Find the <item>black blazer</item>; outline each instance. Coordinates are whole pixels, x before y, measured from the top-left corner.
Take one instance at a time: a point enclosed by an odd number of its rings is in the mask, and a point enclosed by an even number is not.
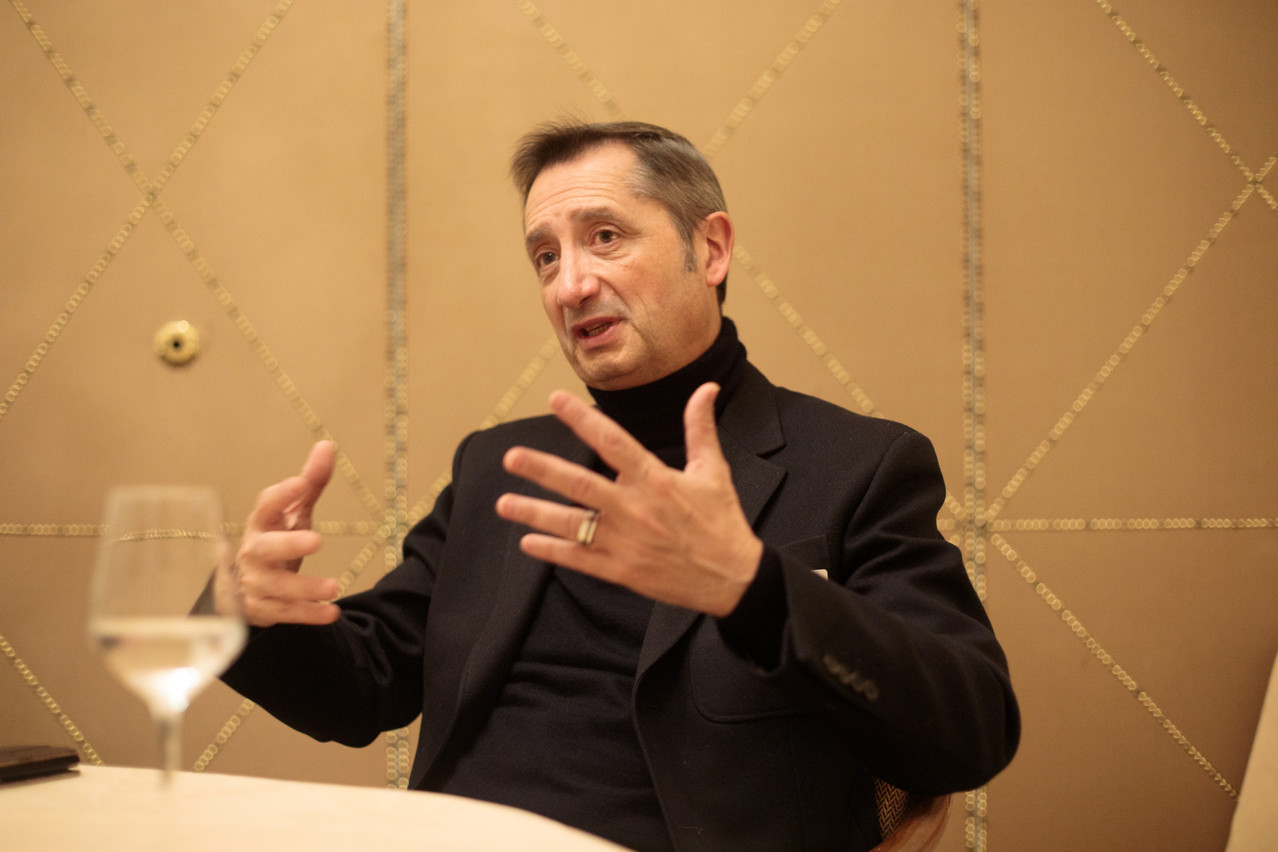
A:
[[[641,651],[632,704],[637,732],[677,849],[868,849],[880,840],[871,795],[874,776],[923,795],[972,789],[988,781],[1010,761],[1019,739],[1019,717],[1004,657],[965,572],[960,554],[935,529],[945,489],[928,439],[900,424],[870,418],[772,385],[753,366],[719,417],[719,435],[745,513],[759,536],[780,558],[788,614],[780,664],[765,672],[730,648],[713,617],[657,603]],[[342,599],[343,619],[328,628],[278,626],[254,633],[243,656],[223,679],[280,719],[317,739],[362,745],[423,715],[411,787],[431,790],[498,697],[551,569],[517,548],[524,529],[499,519],[492,508],[500,493],[540,489],[501,470],[500,457],[512,445],[533,446],[588,465],[593,454],[554,418],[540,416],[469,435],[455,454],[452,483],[405,540],[403,563],[367,592]]]

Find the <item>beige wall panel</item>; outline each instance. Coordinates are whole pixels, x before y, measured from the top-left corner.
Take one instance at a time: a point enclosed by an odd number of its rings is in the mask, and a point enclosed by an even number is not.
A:
[[[986,262],[989,399],[1003,403],[988,413],[989,467],[996,486],[1007,480],[1112,354],[1246,182],[1102,13],[1090,6],[1074,4],[1034,10],[991,7],[983,12],[983,45],[998,44],[984,54]],[[1202,286],[1194,275],[1183,289]]]
[[[1104,649],[1114,657],[1227,778],[1240,777],[1265,682],[1253,676],[1254,667],[1272,664],[1256,639],[1271,631],[1271,609],[1253,593],[1264,586],[1270,566],[1247,536],[1233,531],[1162,533],[1117,531],[1083,535],[1064,533],[1024,533],[1015,537],[1016,550]],[[1007,598],[993,607],[1000,615],[1016,606],[1030,608],[1028,620],[1015,622],[1019,631],[1059,631],[1074,641],[1076,654],[1089,657],[1086,647],[1059,624],[1061,616],[1039,600],[1032,586],[1022,583],[1018,575],[995,564],[1001,583],[1011,583]],[[1019,665],[1016,673],[1037,683],[1051,672],[1040,669],[1024,672]],[[1213,780],[1187,760],[1185,770],[1200,774],[1207,790]],[[1109,678],[1108,668],[1093,661],[1095,671]],[[1145,714],[1138,701],[1130,701],[1132,713]],[[1114,687],[1125,696],[1123,686],[1115,680]],[[1049,680],[1038,685],[1055,689]],[[1231,698],[1217,705],[1219,696]]]
[[[1152,0],[1125,0],[1118,11],[1136,28],[1139,34],[1229,142],[1232,148],[1255,170],[1278,149],[1278,105],[1272,96],[1271,82],[1278,77],[1278,54],[1273,49],[1273,35],[1278,29],[1278,6],[1266,0],[1233,0],[1226,5]]]
[[[1277,323],[1273,291],[1278,215],[1254,196],[1199,259],[1190,258],[1248,182],[1109,17],[1091,5],[986,3],[982,13],[988,477],[992,499],[1049,434],[1184,265],[1195,265],[1141,339],[1003,507],[1002,519],[1273,518],[1275,451],[1265,426],[1277,412],[1273,383]],[[1001,532],[1034,577],[1140,687],[1195,749],[1235,786],[1242,778],[1265,683],[1278,642],[1270,601],[1278,584],[1273,531],[1040,532]],[[989,550],[990,607],[1012,661],[1026,725],[1024,746],[1009,771],[990,786],[991,842],[1015,848],[1220,848],[1234,803],[1107,669],[997,550]],[[1276,110],[1250,93],[1278,82],[1269,47],[1275,33],[1272,12],[1246,2],[1217,7],[1138,3],[1117,10],[1254,171],[1278,148]]]
[[[891,12],[882,4],[841,8],[725,147],[717,162],[740,228],[740,239],[762,270],[882,414],[922,428],[939,445],[951,483],[961,477],[959,358],[961,327],[953,321],[960,303],[959,268],[960,221],[952,213],[960,204],[953,90],[955,38],[951,17]],[[779,382],[855,409],[858,405],[738,263],[727,308],[740,321],[754,358]],[[867,92],[891,80],[891,96],[867,98]],[[873,41],[857,37],[862,32],[875,32]]]
[[[1149,332],[1015,497],[1014,517],[1212,517],[1252,517],[1278,504],[1278,486],[1269,463],[1274,459],[1270,425],[1278,415],[1278,397],[1270,391],[1278,365],[1278,351],[1272,344],[1278,310],[1278,291],[1261,283],[1278,265],[1278,249],[1272,212],[1251,206],[1235,219]],[[1073,400],[1071,394],[1057,397],[1061,414]],[[1055,421],[1042,420],[1039,425],[1044,436]],[[1008,458],[1007,467],[1024,459]]]
[[[506,176],[508,156],[517,134],[544,115],[544,104],[589,104],[590,96],[515,5],[441,4],[416,6],[409,10],[408,173],[410,377],[411,443],[410,490],[414,504],[427,497],[436,478],[450,471],[452,452],[461,437],[482,423],[550,336],[540,312],[536,286],[522,252],[520,206]],[[512,415],[543,411],[545,395],[571,375],[557,354],[550,368],[558,377],[554,383],[538,384]]]
[[[276,5],[268,0],[227,4],[209,0],[177,4],[160,4],[115,0],[91,5],[36,0],[24,3],[134,157],[139,168],[154,178],[212,93]],[[22,31],[22,21],[9,8],[5,27],[28,60],[40,58],[35,42]],[[64,93],[48,106],[64,109],[76,103]],[[45,61],[35,65],[56,80],[54,69]]]
[[[384,363],[385,18],[349,3],[346,8],[293,10],[270,37],[164,188],[164,212],[193,244],[181,248],[155,215],[145,217],[125,240],[6,414],[0,432],[8,492],[3,515],[6,523],[96,523],[105,487],[119,481],[193,480],[220,487],[231,519],[244,517],[259,486],[295,470],[318,428],[333,433],[352,464],[327,498],[319,519],[370,520],[382,503]],[[139,201],[140,193],[11,9],[3,21],[4,55],[16,71],[5,75],[5,116],[24,116],[4,138],[19,157],[6,171],[5,280],[20,282],[21,313],[11,312],[2,341],[10,381]],[[118,137],[119,145],[148,177],[155,178],[272,11],[272,3],[234,6],[123,4],[96,7],[94,16],[37,6],[30,11]],[[7,538],[5,587],[22,590],[3,599],[5,637],[108,763],[153,764],[153,740],[140,705],[109,678],[83,642],[86,588],[92,539]],[[385,760],[380,743],[369,754],[312,744],[257,711],[240,731],[273,730],[283,750],[257,761],[256,772],[385,784]],[[57,722],[9,667],[5,692],[6,741],[56,741]],[[185,757],[193,763],[241,702],[219,684],[196,703],[188,718]],[[152,352],[152,337],[162,322],[186,318],[202,332],[202,355],[180,371],[164,366]],[[333,537],[310,569],[333,576],[368,561],[364,537]],[[234,319],[246,317],[283,371],[273,376]],[[365,586],[381,571],[383,556],[374,550],[374,572],[356,582]],[[230,295],[224,306],[213,295],[218,284]],[[298,413],[303,406],[314,412],[310,427]],[[291,397],[281,392],[280,380],[293,382]],[[199,256],[199,272],[183,251]]]
[[[217,274],[319,420],[349,458],[359,479],[340,478],[321,506],[321,517],[369,521],[361,492],[382,503],[385,344],[385,22],[354,3],[344,9],[293,8],[257,58],[166,195],[174,207],[191,213],[182,217]],[[271,478],[300,465],[312,435],[261,365],[245,364],[245,380],[264,381],[282,406],[279,417],[252,424],[255,406],[242,406],[248,422],[232,434],[258,470],[272,460]],[[227,315],[217,329],[220,342],[258,360]],[[246,512],[257,486],[244,483],[236,518]]]
[[[979,3],[985,495],[999,514],[980,534],[988,607],[1011,660],[1026,727],[1019,757],[988,789],[987,814],[970,826],[958,795],[942,850],[962,850],[969,827],[993,849],[1220,849],[1235,803],[1083,643],[1091,636],[1231,785],[1240,784],[1278,634],[1270,603],[1278,592],[1278,449],[1275,445],[1278,215],[1258,190],[1226,225],[1216,223],[1278,148],[1278,11],[1266,0],[1211,4],[1128,0],[1117,11],[1230,146],[1242,167],[1227,156],[1097,3]],[[552,388],[583,389],[554,350],[521,241],[521,209],[505,173],[513,141],[534,122],[562,116],[647,119],[675,127],[711,153],[752,266],[734,263],[727,305],[756,361],[778,382],[856,409],[851,389],[934,439],[952,496],[965,494],[963,198],[957,3],[841,2],[724,139],[714,135],[819,8],[819,2],[543,2],[409,4],[406,102],[408,505],[426,512],[460,438],[490,417],[541,413]],[[162,191],[163,208],[192,243],[196,266],[153,213],[132,230],[0,420],[0,633],[108,763],[151,765],[153,742],[140,704],[112,681],[82,640],[93,537],[39,534],[30,524],[96,524],[103,491],[114,481],[163,478],[208,481],[223,490],[231,519],[244,517],[258,488],[295,470],[317,430],[336,437],[347,461],[316,516],[345,527],[308,566],[366,588],[386,567],[372,532],[386,506],[387,252],[386,6],[298,3],[289,8]],[[9,5],[0,14],[0,400],[139,202],[140,192]],[[142,171],[154,179],[273,9],[271,2],[61,4],[43,0],[28,7]],[[254,710],[208,768],[219,771],[371,784],[390,781],[386,737],[362,751],[314,743]],[[68,742],[62,727],[11,664],[0,670],[3,741]],[[1184,265],[1195,265],[1145,333],[1020,486],[1013,478]],[[240,707],[240,698],[217,684],[190,711],[185,758],[193,763]],[[204,333],[202,356],[182,371],[163,366],[149,348],[160,323],[187,318]],[[848,373],[843,385],[777,309],[784,303]],[[1156,519],[1154,531],[1087,530],[1095,519]],[[274,375],[234,320],[240,310],[280,365]],[[1204,518],[1266,521],[1259,530],[1202,530]],[[966,528],[947,509],[941,518],[960,540]],[[1078,619],[1081,639],[1044,598]],[[1193,519],[1196,529],[1167,529],[1167,519]],[[1219,239],[1190,260],[1215,225]]]

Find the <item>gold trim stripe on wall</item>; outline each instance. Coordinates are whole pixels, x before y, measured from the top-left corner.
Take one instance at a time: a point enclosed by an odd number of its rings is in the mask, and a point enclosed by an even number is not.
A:
[[[168,160],[155,182],[151,182],[137,165],[91,97],[21,1],[10,0],[24,24],[121,165],[144,196],[71,299],[0,404],[0,421],[32,376],[74,312],[147,212],[153,211],[219,303],[224,308],[278,386],[317,439],[333,439],[225,287],[174,214],[158,195],[185,159],[235,85],[289,10],[293,0],[282,0],[264,22]],[[100,757],[37,679],[6,640],[4,653],[90,759],[101,763]],[[85,524],[0,524],[0,535],[82,535],[98,526]],[[386,529],[385,510],[361,480],[346,454],[338,449],[337,466],[371,514],[384,518],[380,530]],[[196,762],[195,770],[203,770],[255,705],[246,701]],[[341,579],[344,589],[363,571],[375,548],[366,547]],[[336,523],[338,534],[366,534],[366,522]],[[406,423],[397,426],[397,433],[406,429]]]
[[[1024,483],[1138,343],[1253,193],[1260,195],[1273,210],[1278,208],[1262,183],[1278,160],[1278,155],[1271,156],[1257,173],[1253,174],[1220,133],[1122,17],[1104,0],[1096,3],[1157,74],[1247,180],[1228,210],[1224,211],[1133,328],[1049,432],[1009,481],[982,520],[988,529]],[[1062,621],[1083,642],[1093,657],[1109,668],[1115,679],[1133,694],[1178,746],[1215,781],[1218,787],[1236,801],[1238,792],[1212,765],[1118,662],[1112,658],[1065,605],[997,532],[990,539],[1047,606],[1061,614]],[[1154,530],[1215,529],[1256,529],[1275,528],[1267,518],[1236,519],[1094,519],[1086,523],[1073,519],[1039,519],[1008,522],[1015,531],[1035,531],[1048,528],[1087,531],[1122,529]]]
[[[252,348],[295,410],[318,440],[333,438],[223,284],[191,237],[159,195],[200,138],[229,95],[291,7],[294,0],[281,0],[234,64],[153,181],[146,176],[67,63],[21,1],[10,0],[24,24],[143,197],[53,323],[0,404],[1,421],[74,313],[148,211],[154,213]],[[337,466],[373,517],[381,516],[382,508],[374,495],[363,483],[348,457],[338,448]]]
[[[1105,0],[1096,0],[1098,7],[1105,13],[1133,47],[1140,54],[1180,101],[1204,130],[1248,181],[1256,184],[1257,191],[1271,208],[1278,213],[1278,202],[1261,183],[1272,164],[1272,159],[1261,175],[1254,175],[1215,126],[1210,122],[1198,106],[1177,82],[1170,72],[1156,57],[1143,40],[1139,38],[1125,19]]]
[[[960,0],[960,40],[963,62],[961,97],[965,212],[962,268],[964,293],[964,491],[962,504],[947,495],[946,506],[955,519],[942,519],[941,526],[956,531],[974,584],[983,598],[986,538],[1096,658],[1133,694],[1179,746],[1233,797],[1237,793],[1063,604],[999,533],[1042,532],[1253,530],[1278,528],[1276,518],[1006,518],[1002,514],[1021,486],[1135,346],[1253,192],[1278,212],[1278,204],[1263,183],[1278,161],[1274,156],[1253,173],[1126,21],[1103,0],[1096,3],[1244,177],[1246,184],[1128,335],[1007,484],[996,503],[985,509],[984,422],[984,344],[981,320],[979,150],[979,78],[976,0]],[[20,0],[10,2],[143,196],[70,298],[0,403],[0,423],[86,296],[147,212],[154,211],[251,345],[315,436],[331,438],[223,287],[190,238],[158,195],[203,131],[231,89],[291,3],[280,2],[175,152],[176,159],[152,183],[144,176]],[[395,270],[393,242],[407,233],[396,229],[392,201],[388,204],[387,411],[385,504],[364,487],[343,453],[338,464],[374,520],[333,525],[330,534],[373,535],[342,578],[344,590],[381,551],[387,568],[398,560],[398,546],[409,523],[422,515],[447,481],[443,473],[411,511],[407,507],[407,408],[405,396],[407,343],[402,268]],[[761,290],[861,410],[879,413],[828,348],[743,248],[735,258],[752,273]],[[716,154],[798,52],[838,6],[837,0],[827,0],[756,82],[706,148]],[[610,114],[621,115],[614,97],[530,1],[516,0],[517,7]],[[503,419],[558,349],[552,336],[483,423],[488,426]],[[96,536],[96,524],[0,524],[0,535]],[[69,733],[78,730],[1,635],[0,648]],[[984,791],[968,797],[968,848],[986,848]],[[392,731],[386,755],[388,780],[398,785],[406,770],[407,739]],[[252,702],[244,702],[197,764],[202,770],[251,712]],[[403,174],[394,175],[393,120],[388,121],[388,194],[404,191]],[[388,32],[397,19],[403,36],[404,0],[389,0]],[[390,44],[387,63],[395,63],[396,48]],[[86,742],[80,748],[100,761]]]
[[[79,728],[42,684],[26,663],[17,655],[17,651],[0,632],[0,651],[11,663],[17,672],[33,691],[36,697],[55,718],[76,746],[93,765],[104,765],[101,757]]]
[[[1230,797],[1237,800],[1238,792],[1192,744],[1121,664],[1114,659],[1047,585],[1039,580],[1035,572],[999,534],[991,536],[991,543],[1016,569],[1026,584],[1032,587],[1043,602],[1060,616],[1061,620],[1084,645],[1092,656],[1109,670],[1116,680],[1134,696],[1154,719],[1160,723],[1164,730],[1216,783]]]
[[[963,334],[961,352],[963,379],[964,495],[961,514],[956,513],[962,535],[959,543],[970,579],[981,602],[987,599],[985,552],[986,537],[985,522],[985,364],[982,261],[983,235],[981,212],[981,125],[979,27],[977,0],[960,0],[958,11],[958,46],[962,205],[961,276],[963,312]],[[964,794],[964,833],[966,848],[985,852],[988,845],[988,786],[982,786]]]
[[[394,532],[387,538],[383,552],[386,571],[390,571],[399,561],[403,542],[408,530],[408,355],[406,279],[407,251],[405,119],[407,74],[405,0],[389,0],[387,30],[387,210],[386,232],[387,252],[387,329],[385,470],[386,527]],[[400,728],[386,733],[386,777],[388,786],[407,790],[412,752],[407,728]]]
[[[161,208],[159,193],[201,136],[211,119],[291,5],[291,0],[282,1],[256,34],[249,47],[244,51],[177,147],[154,184],[145,176],[83,86],[21,0],[11,0],[11,4],[42,51],[143,197],[66,304],[0,403],[0,423],[78,308],[147,212],[155,210],[168,231],[182,245],[185,234],[167,208]],[[79,729],[7,641],[2,645],[5,654],[47,709],[56,717],[80,750],[96,765],[102,762],[97,752],[83,737]],[[189,259],[195,246],[182,246]],[[70,525],[78,529],[86,525]]]

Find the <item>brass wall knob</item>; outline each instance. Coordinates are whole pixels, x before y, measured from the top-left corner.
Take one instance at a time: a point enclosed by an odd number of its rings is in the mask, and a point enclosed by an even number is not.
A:
[[[169,322],[163,325],[155,334],[155,349],[160,358],[170,365],[179,366],[187,364],[199,354],[200,338],[198,331],[188,322],[183,320]]]

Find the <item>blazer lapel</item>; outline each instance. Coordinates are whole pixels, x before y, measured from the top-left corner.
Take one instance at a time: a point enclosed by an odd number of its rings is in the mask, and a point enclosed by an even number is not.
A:
[[[718,434],[724,455],[731,469],[732,480],[744,513],[753,528],[762,511],[785,477],[785,469],[761,456],[773,452],[784,444],[773,387],[757,370],[748,365],[750,372],[719,418]],[[657,602],[654,608],[641,650],[637,672],[640,676],[687,632],[702,614],[693,610]]]
[[[498,595],[487,620],[468,658],[462,678],[458,707],[483,696],[487,692],[504,684],[541,601],[543,590],[554,568],[550,564],[528,556],[519,548],[519,540],[528,530],[524,526],[503,522],[509,539],[500,576]],[[540,448],[578,464],[589,465],[594,455],[590,449],[566,432],[563,440]],[[517,491],[555,499],[562,499],[522,480]]]

